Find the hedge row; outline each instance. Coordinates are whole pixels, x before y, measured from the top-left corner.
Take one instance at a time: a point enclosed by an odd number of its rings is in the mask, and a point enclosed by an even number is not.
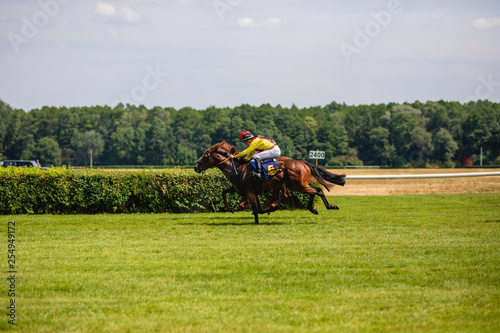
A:
[[[41,170],[34,168],[9,168],[0,168],[0,214],[84,214],[107,213],[157,213],[170,212],[179,213],[192,212],[225,211],[221,194],[223,189],[230,187],[229,183],[219,170],[211,170],[202,175],[189,170],[174,169],[156,170],[128,171],[92,169],[76,169],[54,168],[50,170]],[[293,192],[294,198],[286,203],[286,208],[304,208],[307,204],[308,196]],[[240,196],[229,194],[228,199],[230,206],[237,210]]]

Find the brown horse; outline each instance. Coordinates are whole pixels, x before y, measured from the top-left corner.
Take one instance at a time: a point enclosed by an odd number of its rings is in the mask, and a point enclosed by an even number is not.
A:
[[[333,174],[321,167],[307,162],[294,160],[284,157],[278,158],[278,166],[282,171],[267,180],[262,181],[251,174],[253,169],[250,163],[236,159],[232,159],[229,157],[237,151],[235,147],[223,141],[214,145],[206,151],[199,159],[194,169],[196,172],[201,173],[207,169],[216,167],[220,169],[226,177],[233,185],[236,191],[250,201],[255,219],[255,223],[258,224],[258,214],[269,213],[277,210],[278,204],[287,199],[290,195],[287,188],[298,192],[310,194],[308,209],[315,214],[319,214],[314,207],[314,195],[320,196],[327,209],[339,209],[337,205],[330,205],[327,200],[321,187],[313,187],[308,184],[313,183],[321,184],[329,191],[331,183],[343,186],[345,183],[345,175],[339,175]],[[268,209],[262,208],[258,195],[277,189],[283,189],[284,196],[270,204]],[[227,189],[228,192],[233,190]]]
[[[285,184],[281,184],[283,185],[273,190],[272,198],[262,206],[263,210],[267,210],[274,207],[278,205],[280,201],[278,202],[280,190],[282,191],[285,198],[291,197],[287,188]],[[233,186],[232,186],[222,191],[223,202],[227,210],[234,214],[234,209],[229,206],[227,199],[227,194],[237,193],[237,189]],[[247,209],[251,208],[251,206],[245,206],[247,199],[241,192],[239,194],[243,196],[239,204],[240,208]],[[290,158],[282,156],[278,160],[285,160]],[[233,150],[236,151],[236,149]]]

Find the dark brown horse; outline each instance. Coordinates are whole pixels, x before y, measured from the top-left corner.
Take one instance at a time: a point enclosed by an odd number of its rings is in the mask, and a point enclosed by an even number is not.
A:
[[[278,201],[279,197],[280,189],[285,197],[286,198],[292,197],[291,196],[285,184],[281,184],[283,185],[273,190],[272,198],[262,206],[263,210],[268,210],[269,208],[273,208],[278,205],[282,201]],[[223,202],[227,210],[233,213],[234,209],[229,206],[227,199],[227,194],[237,193],[237,189],[233,186],[232,186],[222,191]],[[247,203],[247,198],[240,192],[239,194],[243,196],[239,204],[240,208],[245,209],[253,208],[250,206],[245,206],[246,201]],[[290,158],[282,156],[283,157],[279,157],[279,160],[285,160]]]
[[[226,177],[233,185],[235,191],[248,199],[251,204],[256,224],[258,224],[258,214],[269,213],[277,210],[279,203],[287,199],[290,195],[287,189],[303,193],[310,194],[308,209],[315,214],[319,214],[314,207],[314,195],[320,196],[327,209],[339,209],[337,205],[330,205],[327,200],[321,187],[312,187],[309,183],[315,183],[323,185],[329,191],[331,183],[343,186],[345,183],[345,175],[339,175],[333,174],[321,167],[307,162],[294,160],[284,157],[278,158],[278,166],[282,171],[267,180],[262,181],[252,175],[253,168],[248,162],[230,158],[236,151],[235,147],[223,141],[214,145],[206,151],[199,159],[194,169],[196,172],[201,173],[207,169],[216,167],[220,169]],[[262,208],[258,195],[276,189],[282,189],[284,196],[271,203],[267,209]],[[225,191],[233,191],[229,189]]]

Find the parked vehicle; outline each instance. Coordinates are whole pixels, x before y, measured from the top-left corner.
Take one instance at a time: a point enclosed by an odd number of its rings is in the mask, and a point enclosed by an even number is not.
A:
[[[44,170],[48,170],[49,168],[38,166],[37,161],[31,160],[6,160],[1,162],[1,166],[4,167],[14,166],[15,167],[36,167]]]

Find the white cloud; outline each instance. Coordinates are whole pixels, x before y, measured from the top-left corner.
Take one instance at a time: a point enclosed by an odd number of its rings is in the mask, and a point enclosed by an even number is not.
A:
[[[279,18],[268,18],[264,23],[265,26],[272,27],[278,27],[282,26],[283,23],[282,22]]]
[[[99,15],[104,16],[109,18],[110,22],[117,23],[139,23],[142,19],[141,15],[134,10],[128,6],[123,6],[117,9],[113,5],[105,3],[98,3],[95,8],[95,13]]]
[[[475,28],[482,29],[494,27],[500,27],[500,17],[496,17],[486,18],[482,17],[474,21],[473,25]]]
[[[253,18],[247,17],[238,20],[238,24],[240,27],[247,28],[252,28],[263,27],[274,28],[279,27],[283,25],[283,22],[278,18],[269,18],[264,21],[265,22],[257,23]]]
[[[129,7],[127,6],[126,6],[122,8],[121,11],[122,16],[126,21],[136,23],[134,22],[138,22],[141,20],[141,16],[135,11]]]
[[[104,16],[110,17],[115,15],[116,14],[116,10],[112,5],[104,3],[99,3],[96,5],[95,12],[98,14]]]
[[[238,25],[241,27],[250,28],[255,27],[255,23],[254,19],[249,17],[246,17],[238,20]]]

